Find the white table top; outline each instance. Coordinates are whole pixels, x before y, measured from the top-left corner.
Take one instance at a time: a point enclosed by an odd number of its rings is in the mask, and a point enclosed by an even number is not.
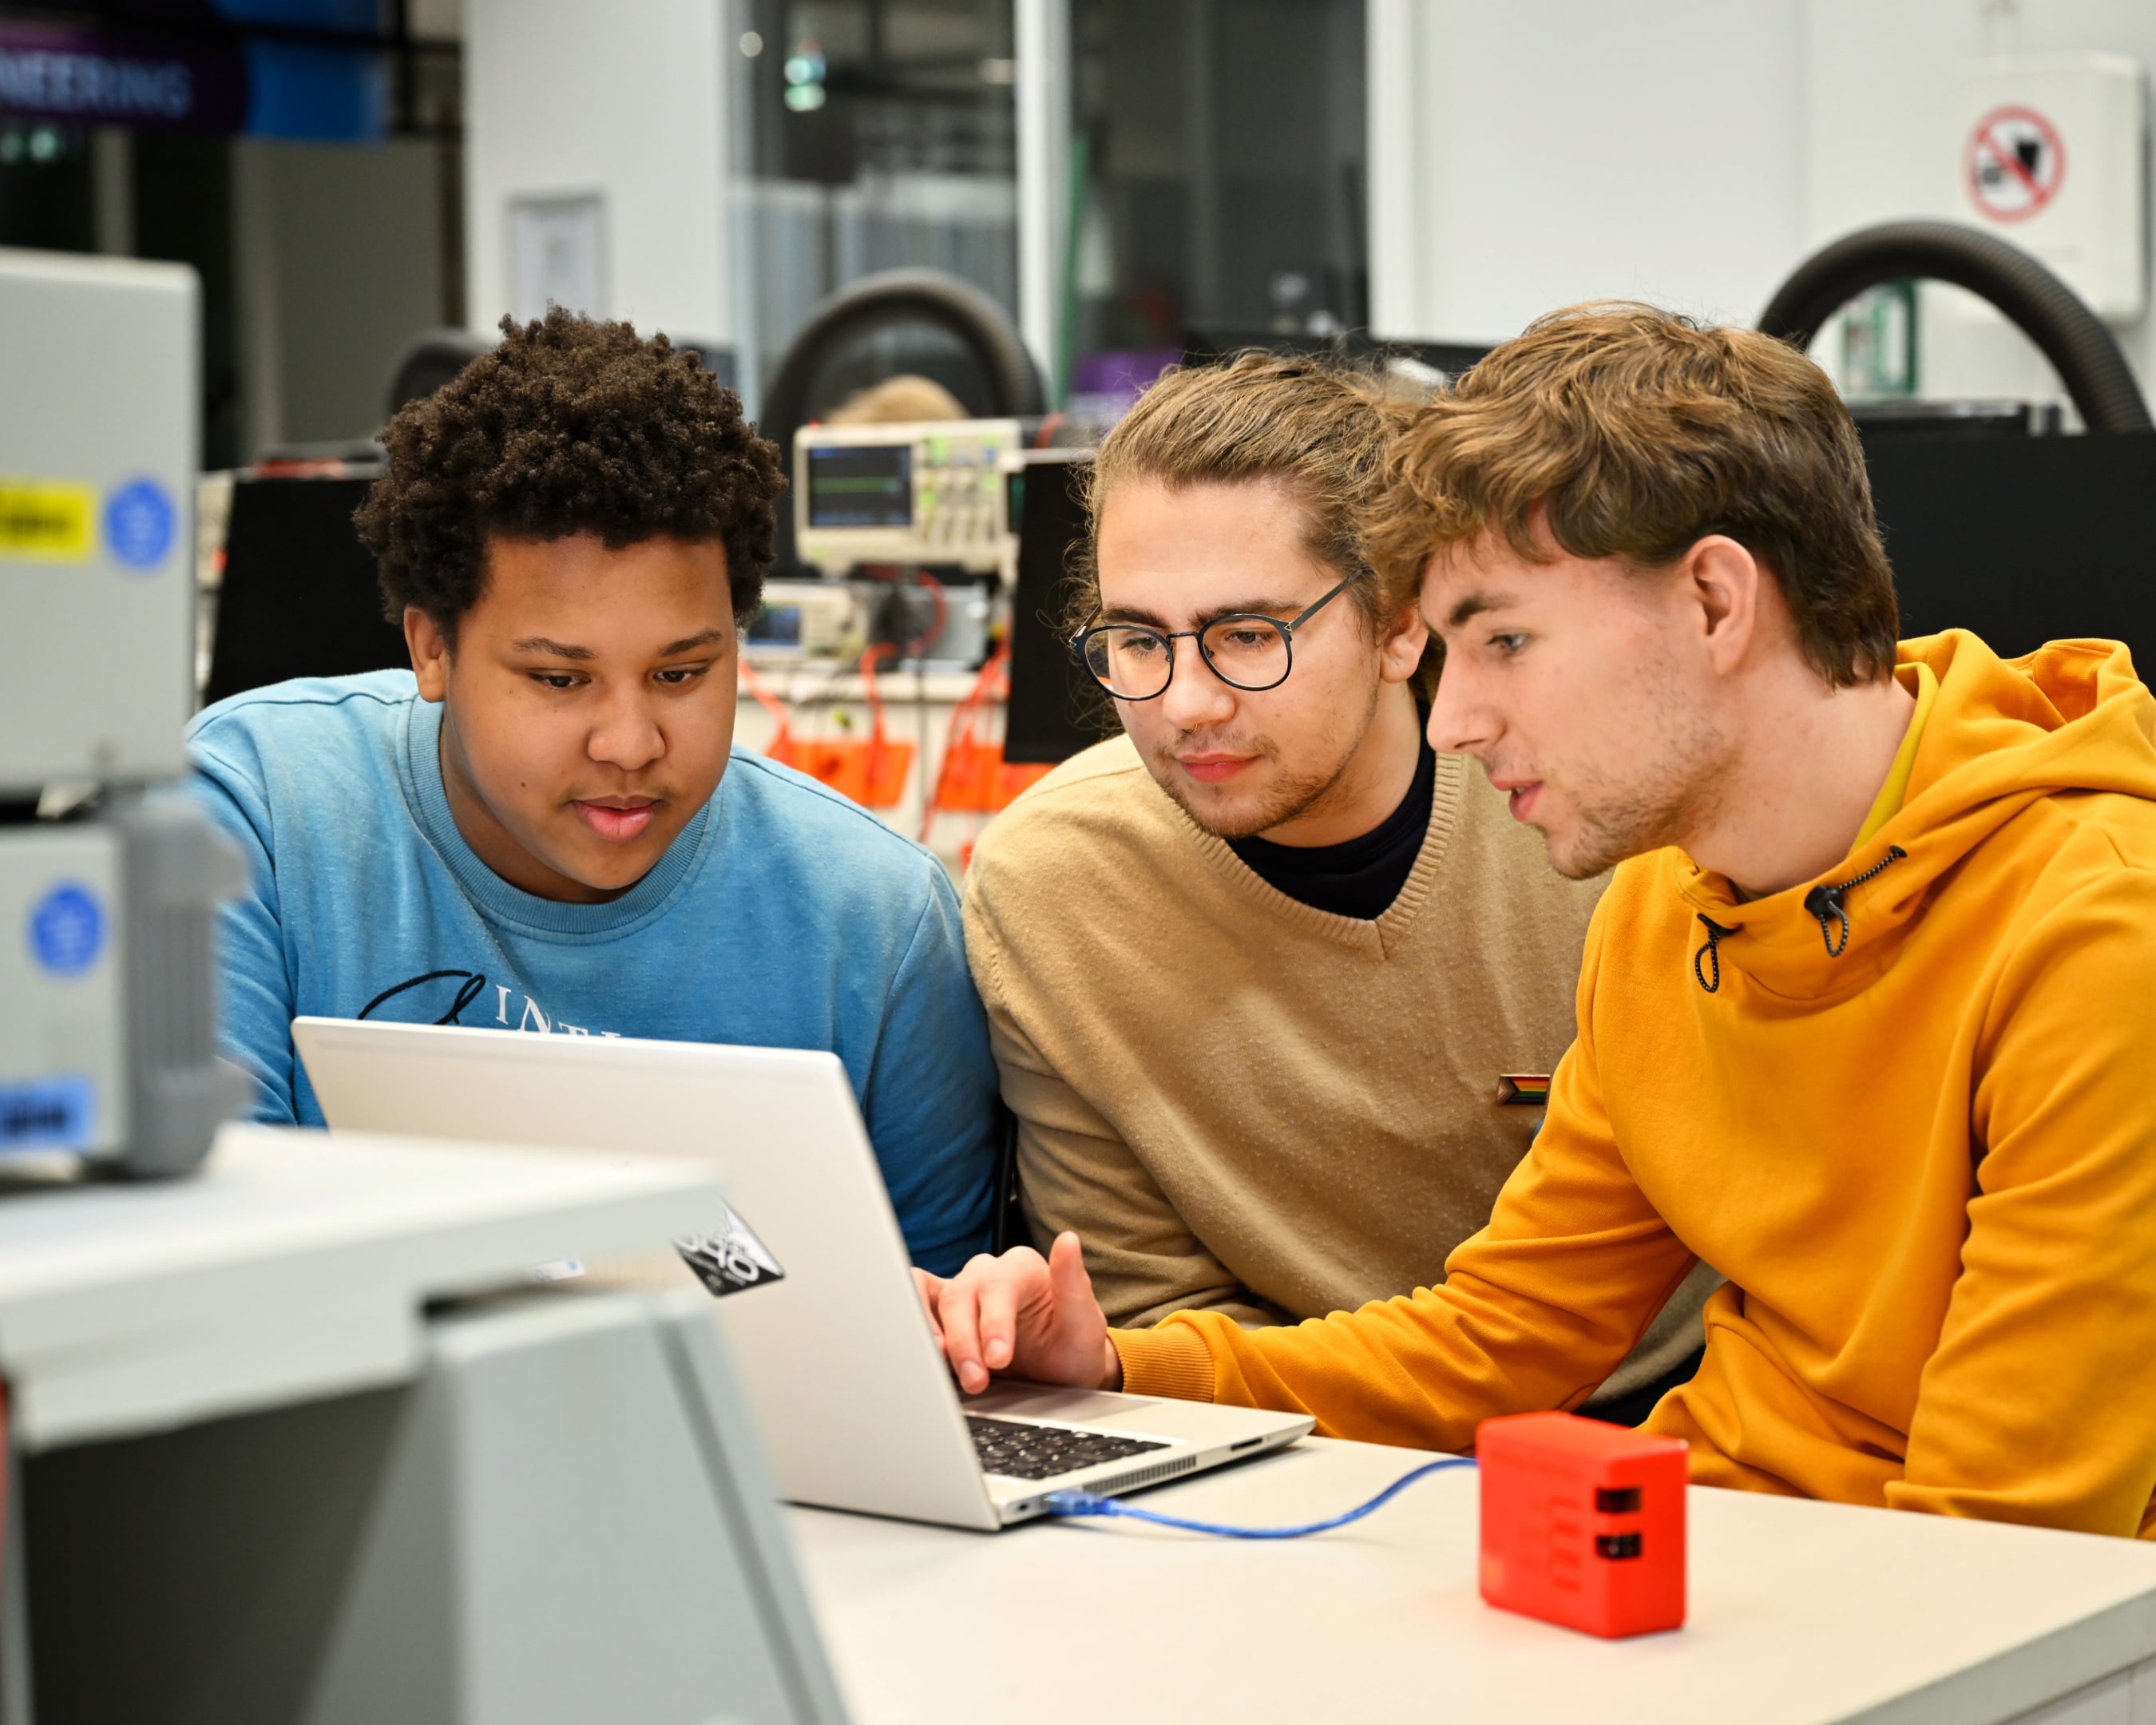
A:
[[[2156,1656],[2156,1548],[2141,1543],[1696,1488],[1690,1494],[1690,1620],[1681,1631],[1612,1643],[1485,1606],[1476,1592],[1476,1475],[1466,1469],[1432,1476],[1353,1527],[1291,1543],[1226,1541],[1116,1522],[1040,1522],[988,1536],[804,1509],[789,1512],[810,1592],[856,1725],[1224,1721],[1237,1725],[1344,1720],[1625,1725],[1805,1725],[1828,1721],[1968,1725],[2004,1720]],[[1281,1455],[1136,1499],[1180,1514],[1258,1525],[1312,1519],[1353,1507],[1428,1457],[1412,1451],[1312,1439]]]
[[[178,1181],[10,1187],[0,1197],[0,1371],[11,1383],[14,1438],[27,1450],[117,1435],[404,1380],[418,1368],[425,1301],[521,1284],[537,1263],[649,1252],[675,1235],[719,1222],[723,1189],[712,1169],[690,1158],[634,1158],[574,1152],[227,1126],[200,1173]]]

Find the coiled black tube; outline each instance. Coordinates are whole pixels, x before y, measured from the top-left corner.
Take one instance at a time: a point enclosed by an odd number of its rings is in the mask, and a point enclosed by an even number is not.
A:
[[[1758,321],[1762,331],[1807,347],[1827,318],[1859,293],[1887,282],[1910,279],[1937,280],[1963,287],[1986,300],[2028,336],[2055,367],[2085,424],[2093,433],[2156,431],[2145,400],[2114,336],[2084,301],[2036,259],[1996,237],[1953,223],[1902,220],[1859,230],[1827,245],[1799,266],[1775,293]]]
[[[779,441],[790,469],[793,432],[809,417],[809,389],[821,361],[850,336],[885,325],[911,321],[933,325],[952,334],[979,360],[995,398],[987,409],[992,414],[1021,417],[1045,412],[1045,393],[1038,372],[1009,315],[988,295],[963,279],[935,269],[892,270],[860,279],[832,295],[812,312],[764,386],[761,414],[762,434]]]

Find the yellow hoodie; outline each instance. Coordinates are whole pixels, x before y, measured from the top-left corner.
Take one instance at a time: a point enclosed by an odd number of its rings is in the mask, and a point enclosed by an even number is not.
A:
[[[1481,1232],[1454,1251],[1444,1286],[1291,1327],[1247,1332],[1218,1315],[1179,1314],[1151,1332],[1114,1332],[1129,1389],[1310,1411],[1331,1435],[1459,1450],[1489,1415],[1578,1403],[1624,1355],[1697,1258],[1729,1278],[1706,1307],[1707,1356],[1696,1379],[1661,1402],[1648,1429],[1689,1440],[1696,1481],[2131,1536],[2156,1526],[2156,704],[2117,644],[2064,641],[2010,662],[1962,631],[1903,644],[1900,661],[1937,679],[1901,804],[1824,880],[1747,903],[1674,850],[1622,865],[1594,919],[1578,993],[1578,1040],[1558,1070],[1546,1124]]]

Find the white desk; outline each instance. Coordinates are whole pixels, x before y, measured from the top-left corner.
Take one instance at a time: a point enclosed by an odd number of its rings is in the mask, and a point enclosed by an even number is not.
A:
[[[1476,1593],[1476,1476],[1460,1469],[1419,1482],[1368,1520],[1332,1533],[1281,1543],[1225,1541],[1116,1522],[1043,1523],[983,1536],[798,1508],[789,1512],[814,1602],[856,1725],[1188,1722],[1490,1722],[1490,1725],[1807,1725],[1826,1721],[1963,1725],[2026,1718],[2049,1725],[2156,1725],[2156,1548],[2133,1542],[1697,1489],[1691,1493],[1690,1622],[1681,1632],[1611,1643],[1485,1607]],[[1259,1525],[1313,1518],[1353,1506],[1425,1457],[1410,1451],[1312,1440],[1283,1455],[1137,1499],[1170,1512]]]

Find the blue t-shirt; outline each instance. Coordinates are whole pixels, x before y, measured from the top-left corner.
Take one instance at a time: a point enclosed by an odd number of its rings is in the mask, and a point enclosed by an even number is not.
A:
[[[290,1041],[290,1020],[306,1015],[831,1050],[847,1069],[910,1250],[922,1266],[947,1275],[988,1242],[996,1081],[982,1010],[966,968],[957,896],[934,856],[807,777],[750,752],[735,752],[717,789],[645,877],[613,902],[556,903],[511,886],[481,862],[454,824],[439,767],[439,706],[421,700],[408,671],[288,682],[235,696],[201,713],[189,730],[195,795],[246,853],[250,886],[224,912],[221,942],[223,1043],[261,1084],[258,1119],[318,1126],[323,1117]]]

